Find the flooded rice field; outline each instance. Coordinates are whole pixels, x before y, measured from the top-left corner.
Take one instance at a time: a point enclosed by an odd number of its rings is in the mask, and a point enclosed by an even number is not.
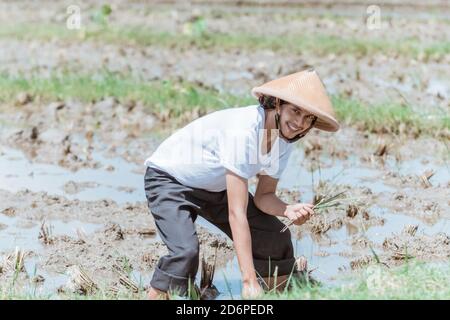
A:
[[[118,279],[112,270],[116,264],[129,263],[134,281],[144,286],[151,277],[153,267],[165,249],[159,238],[145,202],[143,187],[143,167],[118,157],[110,158],[94,152],[91,157],[99,164],[99,168],[82,168],[75,171],[53,164],[36,163],[19,149],[2,146],[0,153],[0,186],[2,198],[0,219],[1,241],[0,250],[5,257],[18,247],[26,252],[25,261],[26,273],[40,275],[39,290],[61,291],[70,279],[67,270],[71,265],[81,265],[100,282],[104,281],[108,288]],[[344,190],[355,199],[357,210],[351,214],[347,208],[332,210],[313,218],[306,225],[291,228],[296,256],[305,256],[315,278],[330,286],[346,281],[346,275],[372,262],[371,247],[385,263],[394,265],[402,262],[405,249],[411,257],[428,260],[441,260],[450,257],[450,188],[450,173],[447,164],[429,156],[399,160],[394,155],[374,156],[373,149],[361,148],[357,154],[333,156],[328,153],[327,138],[318,136],[305,141],[292,155],[287,169],[280,180],[279,196],[287,201],[311,201],[314,195],[325,189]],[[220,298],[240,295],[240,275],[232,244],[218,229],[200,217],[198,223],[203,252],[213,259],[217,245],[218,257],[215,284],[221,293]],[[429,180],[430,186],[424,186],[421,175],[429,169],[435,173]],[[50,230],[47,243],[41,238],[45,227]],[[320,142],[324,149],[311,151],[304,146],[318,147]],[[349,128],[346,133],[349,137],[359,135]]]

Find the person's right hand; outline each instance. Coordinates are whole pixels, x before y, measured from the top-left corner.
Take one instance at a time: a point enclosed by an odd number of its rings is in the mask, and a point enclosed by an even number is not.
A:
[[[242,298],[245,299],[255,299],[261,296],[264,292],[257,280],[253,280],[255,281],[247,282],[243,282],[242,294]]]

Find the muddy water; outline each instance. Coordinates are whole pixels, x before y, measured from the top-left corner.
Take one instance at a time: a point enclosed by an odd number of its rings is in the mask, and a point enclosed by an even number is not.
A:
[[[393,171],[400,175],[413,174],[418,174],[432,167],[435,173],[433,177],[431,178],[434,184],[443,186],[449,182],[450,174],[449,168],[444,164],[434,164],[435,159],[431,156],[425,155],[405,161],[397,161],[393,155],[384,158],[382,168],[373,166],[362,161],[361,156],[355,155],[346,155],[345,160],[337,158],[330,157],[324,154],[320,156],[320,164],[315,164],[314,171],[309,170],[308,166],[302,165],[305,161],[303,152],[299,150],[291,155],[287,168],[281,178],[279,185],[282,188],[293,188],[298,187],[305,192],[307,196],[311,196],[306,192],[311,191],[312,180],[316,183],[320,180],[328,181],[331,180],[336,183],[348,184],[362,186],[370,188],[375,193],[394,191],[399,188],[386,184],[383,179],[386,172]]]
[[[36,241],[40,231],[41,225],[36,223],[24,220],[20,220],[14,217],[8,217],[0,214],[0,223],[2,227],[2,231],[0,235],[0,251],[6,251],[16,247],[24,248],[25,247],[30,250],[37,251],[43,249],[43,245],[39,242]],[[54,220],[45,221],[52,226],[52,233],[56,236],[60,235],[75,236],[77,235],[77,230],[81,230],[83,232],[88,234],[93,232],[101,227],[102,225],[83,222],[75,220],[66,221]]]
[[[351,156],[344,160],[327,157],[320,157],[320,165],[311,171],[306,168],[303,153],[298,150],[292,154],[287,168],[280,181],[280,187],[292,190],[299,190],[299,201],[310,202],[313,196],[312,184],[316,187],[319,181],[331,181],[337,185],[345,185],[362,187],[377,196],[411,192],[414,188],[391,183],[386,177],[386,172],[395,172],[400,176],[421,173],[432,167],[435,171],[433,184],[441,188],[446,188],[450,180],[450,172],[447,166],[434,164],[432,158],[425,156],[419,159],[413,159],[406,161],[396,161],[394,157],[385,157],[382,170],[363,162],[359,157]],[[400,213],[384,207],[383,202],[367,198],[371,216],[379,218],[383,223],[370,226],[366,230],[356,227],[357,223],[348,223],[335,230],[331,230],[326,233],[326,241],[315,241],[313,235],[305,235],[298,239],[294,239],[297,255],[305,255],[313,269],[318,268],[315,277],[327,284],[336,284],[340,283],[337,276],[342,271],[349,270],[349,262],[355,249],[350,243],[349,239],[362,235],[370,239],[375,248],[381,248],[387,235],[400,234],[407,224],[418,226],[419,233],[431,235],[442,232],[448,234],[450,230],[449,209],[443,197],[445,209],[442,219],[429,222],[411,215],[406,212]]]
[[[121,158],[107,158],[98,153],[93,152],[93,158],[101,163],[103,167],[113,166],[115,170],[99,169],[81,169],[75,172],[56,165],[42,164],[31,161],[19,150],[3,147],[0,153],[0,189],[16,192],[26,189],[32,192],[45,192],[51,195],[59,195],[71,200],[90,201],[98,201],[104,199],[111,199],[120,204],[140,202],[145,198],[143,187],[143,173],[136,173],[143,168],[127,162]],[[0,216],[0,253],[10,253],[17,247],[32,253],[26,260],[25,267],[29,276],[33,276],[34,272],[39,268],[38,274],[46,279],[44,283],[36,289],[34,284],[27,285],[28,291],[47,293],[54,292],[68,281],[68,275],[63,272],[48,272],[38,267],[42,262],[40,256],[46,254],[46,246],[37,240],[41,229],[41,223],[33,220],[9,215],[7,209]],[[52,236],[65,236],[76,238],[80,229],[85,235],[89,235],[104,228],[103,224],[74,220],[64,215],[65,220],[47,219],[46,224],[52,226]],[[147,285],[151,278],[152,272],[141,272],[133,269],[130,277],[138,284]],[[221,234],[220,230],[199,216],[197,223],[213,234]],[[143,248],[150,246],[162,240],[156,235],[140,242]],[[221,292],[225,292],[227,284],[218,277],[216,285]],[[229,280],[234,285],[240,281],[237,276]],[[238,274],[238,268],[232,274]],[[228,297],[222,295],[218,298]]]
[[[297,200],[307,202],[311,201],[313,195],[312,184],[317,185],[319,180],[326,181],[335,186],[356,186],[363,189],[366,195],[371,219],[375,219],[375,223],[367,225],[363,231],[358,221],[347,220],[340,226],[326,231],[318,235],[309,231],[308,226],[291,229],[296,256],[304,255],[307,259],[313,276],[327,285],[338,285],[344,281],[344,274],[351,272],[350,263],[354,259],[368,254],[368,248],[363,249],[355,247],[353,240],[365,236],[371,241],[375,250],[381,255],[386,237],[395,234],[400,234],[406,225],[418,225],[418,235],[450,234],[449,209],[445,204],[439,217],[430,221],[408,212],[399,212],[383,203],[383,198],[394,194],[417,191],[417,187],[394,183],[387,178],[386,172],[394,172],[400,176],[411,175],[422,172],[430,167],[435,170],[435,174],[430,180],[439,192],[440,188],[445,188],[450,181],[449,169],[444,165],[435,163],[431,157],[424,157],[400,162],[391,157],[386,157],[381,167],[351,155],[344,160],[322,155],[312,162],[300,148],[294,151],[279,184],[281,189],[296,192]],[[55,165],[35,163],[27,159],[22,152],[11,148],[2,147],[0,154],[0,189],[16,192],[26,189],[36,192],[44,191],[51,195],[59,195],[71,200],[90,201],[109,199],[119,203],[132,203],[141,202],[146,198],[143,191],[142,168],[119,158],[107,158],[98,153],[93,153],[94,159],[102,164],[102,168],[115,167],[113,171],[106,169],[81,169],[75,172]],[[10,252],[16,247],[24,248],[34,253],[26,262],[27,273],[32,274],[41,259],[40,254],[46,251],[44,247],[37,239],[40,229],[40,224],[33,220],[0,214],[0,252]],[[220,298],[238,298],[241,286],[239,269],[235,256],[216,271],[215,284],[221,293]],[[80,229],[87,235],[94,233],[102,228],[102,224],[71,219],[66,216],[63,220],[53,219],[46,221],[53,226],[53,234],[75,237]],[[39,273],[47,280],[37,289],[42,292],[53,292],[67,281],[68,276],[62,272],[49,272],[40,269]],[[137,283],[147,284],[153,272],[134,270],[132,276]],[[220,230],[199,217],[198,224],[213,234],[219,234]],[[157,235],[144,243],[149,245],[160,240]],[[316,164],[312,171],[308,168],[310,164]]]
[[[28,189],[35,192],[44,191],[50,194],[63,195],[69,199],[92,200],[107,199],[111,199],[118,203],[141,201],[145,198],[143,188],[143,175],[134,172],[140,168],[133,164],[127,162],[121,158],[107,158],[96,152],[92,154],[94,161],[98,161],[103,164],[106,169],[91,169],[87,168],[81,169],[75,172],[55,165],[42,164],[34,163],[27,159],[21,151],[16,150],[9,148],[2,148],[0,154],[0,188],[15,192],[22,189]],[[107,170],[113,166],[114,170]]]

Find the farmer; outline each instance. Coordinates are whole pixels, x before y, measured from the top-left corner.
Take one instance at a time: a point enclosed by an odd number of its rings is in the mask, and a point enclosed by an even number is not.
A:
[[[301,138],[313,128],[334,132],[339,128],[332,106],[321,80],[312,68],[274,80],[253,89],[251,94],[259,100],[259,105],[226,109],[210,113],[193,121],[167,138],[146,161],[145,190],[149,208],[154,218],[160,237],[168,248],[168,255],[161,257],[156,267],[148,292],[148,299],[168,298],[168,293],[175,292],[185,296],[190,281],[194,281],[199,265],[199,243],[194,222],[199,215],[218,227],[233,240],[241,274],[243,298],[255,297],[263,292],[258,275],[268,283],[269,276],[273,278],[275,269],[277,276],[277,286],[287,282],[288,276],[297,273],[290,231],[280,232],[284,225],[276,216],[287,217],[297,225],[305,223],[314,212],[310,203],[286,204],[275,195],[278,180],[286,165],[295,141]],[[257,187],[254,196],[248,190],[248,179],[259,176]]]

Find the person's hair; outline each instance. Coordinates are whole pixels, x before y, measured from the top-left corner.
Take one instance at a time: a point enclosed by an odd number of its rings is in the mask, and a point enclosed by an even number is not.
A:
[[[272,96],[265,95],[261,95],[258,99],[259,103],[260,106],[265,109],[274,109],[276,106],[276,102],[277,98]],[[279,99],[280,101],[280,105],[286,102],[282,101],[284,100]]]

